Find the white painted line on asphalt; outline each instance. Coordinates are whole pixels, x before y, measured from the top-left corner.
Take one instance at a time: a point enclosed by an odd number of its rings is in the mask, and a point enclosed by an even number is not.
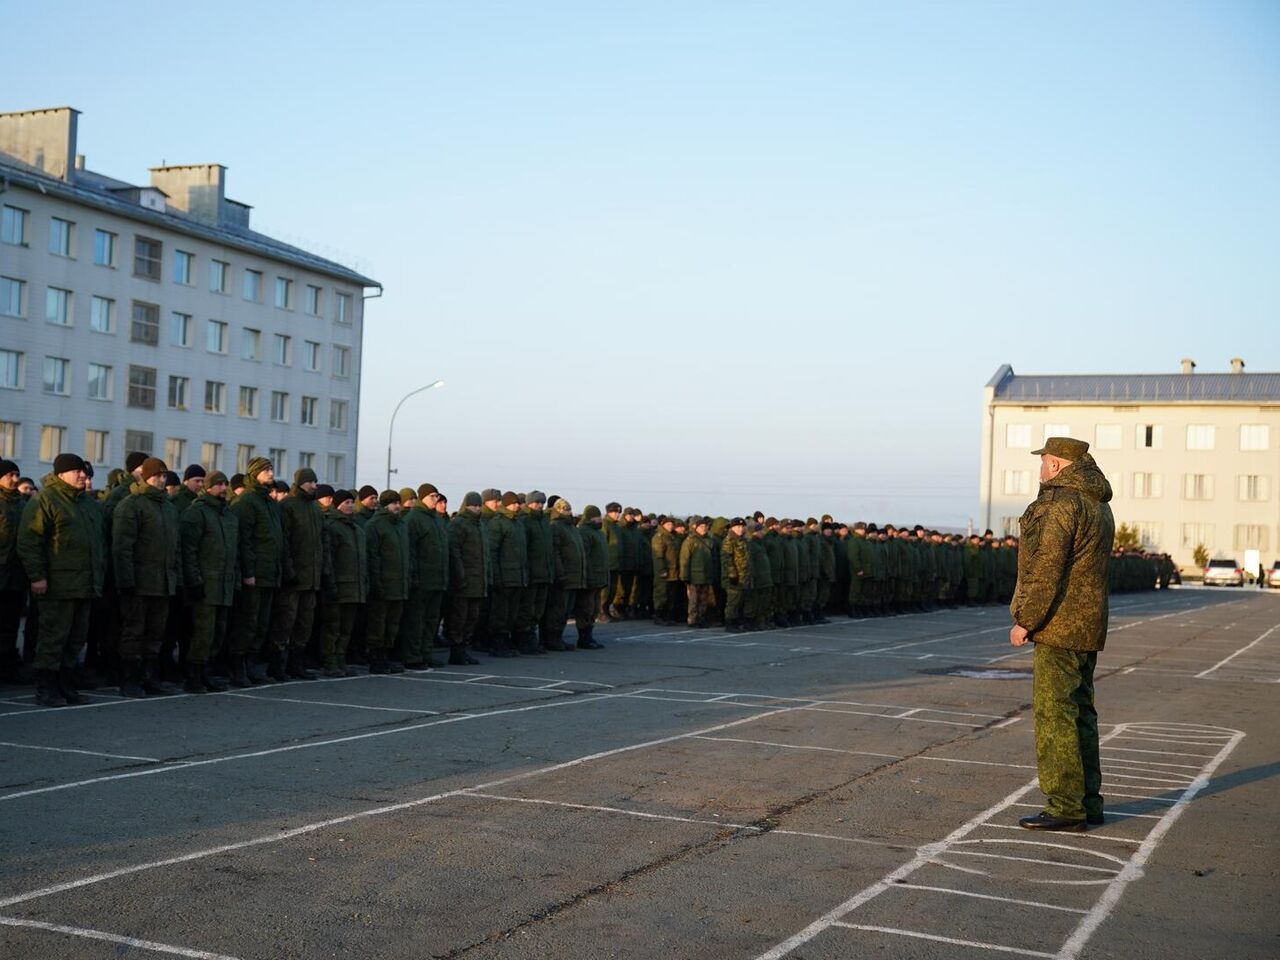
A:
[[[1257,638],[1250,643],[1240,648],[1221,660],[1213,666],[1196,675],[1196,679],[1203,679],[1234,659],[1236,657],[1250,649],[1271,635],[1276,629],[1280,628],[1280,623],[1273,626]]]
[[[422,709],[389,707],[287,697],[277,697],[228,691],[226,696],[260,701],[325,706],[352,709],[431,715],[438,715],[442,712]]]
[[[1136,740],[1145,742],[1160,743],[1168,743],[1190,745],[1217,746],[1221,741],[1206,739],[1175,738],[1151,736],[1124,736],[1117,739],[1130,740]]]
[[[483,687],[498,688],[510,690],[536,692],[544,692],[553,694],[570,696],[574,695],[575,691],[544,687],[535,687],[512,684],[494,683],[478,679],[464,681],[450,680],[439,677],[427,677],[406,674],[382,674],[374,675],[381,679],[443,684],[454,686]]]
[[[831,925],[848,929],[889,934],[965,947],[984,949],[1027,956],[1054,959],[1054,954],[970,940],[954,938],[914,931],[873,925],[857,924],[835,921]]]
[[[1134,813],[1115,811],[1109,808],[1106,811],[1106,816],[1116,816],[1130,818],[1155,819],[1158,820],[1162,817],[1155,815]],[[1039,810],[1043,810],[1043,804],[1036,804],[1019,802],[1010,805],[1013,806],[1022,807]]]
[[[767,746],[805,751],[826,752],[899,760],[904,759],[901,755],[815,746],[799,745],[768,741],[724,737],[698,736],[691,739],[696,739],[721,742],[727,742]]]
[[[1007,632],[1009,628],[1005,626],[1000,626],[983,630],[939,636],[934,638],[914,641],[863,651],[853,651],[851,655],[860,656],[892,652],[918,646],[951,641],[1000,632]]]
[[[892,715],[880,714],[864,711],[839,709],[817,706],[802,705],[796,709],[822,713],[869,716],[892,720],[903,719],[909,722],[914,722],[963,727],[971,729],[981,729],[985,724],[962,721],[944,720],[912,716],[903,718]]]
[[[1124,843],[1137,845],[1141,843],[1141,839],[1102,835],[1091,830],[1072,835],[1082,840],[1095,840]],[[1026,833],[1025,829],[1020,826],[1012,824],[1003,824],[987,823],[982,826],[988,829],[999,829]],[[1082,914],[1088,912],[1084,910],[1078,910]]]
[[[1058,960],[1075,960],[1093,934],[1116,906],[1129,884],[1143,875],[1145,865],[1161,840],[1186,809],[1191,800],[1208,785],[1213,774],[1246,735],[1240,731],[1231,731],[1232,737],[1205,766],[1196,781],[1186,790],[1173,807],[1154,827],[1132,857],[1059,952]]]
[[[1169,787],[1185,788],[1194,778],[1188,777],[1183,777],[1176,779],[1169,777],[1155,778],[1115,772],[1118,769],[1122,768],[1108,767],[1104,765],[1102,768],[1103,772],[1109,775],[1111,779],[1125,781],[1139,781],[1139,783],[1121,783],[1120,786],[1131,786],[1136,789],[1144,789],[1143,783],[1163,784]]]
[[[907,883],[899,883],[894,885],[894,890],[909,889],[943,893],[967,897],[1040,908],[1056,911],[1083,914],[1088,912],[1084,909],[1070,907],[1056,904],[985,894],[945,887]],[[1010,829],[1022,829],[1017,826]]]
[[[793,707],[783,707],[708,727],[602,751],[490,781],[410,800],[372,808],[292,828],[279,830],[263,836],[195,851],[186,854],[119,868],[82,878],[48,886],[0,900],[0,908],[104,882],[115,878],[289,839],[346,823],[414,808],[474,791],[485,791],[610,757],[736,727],[797,709]],[[603,694],[578,701],[562,701],[490,712],[486,716],[552,707],[571,702],[590,702],[615,698],[616,694]],[[414,727],[419,729],[443,721],[431,721]],[[360,739],[368,735],[360,735],[349,739]]]
[[[1149,750],[1138,748],[1111,746],[1105,748],[1110,752],[1139,753],[1151,755],[1170,756],[1177,756],[1191,758],[1209,759],[1213,755],[1172,751],[1154,750]]]
[[[131,760],[158,763],[163,762],[157,758],[139,756],[123,755],[78,749],[64,748],[0,741],[0,747],[8,747],[13,748],[93,756],[110,759]]]
[[[1176,802],[1173,799],[1145,794],[1130,793],[1108,788],[1107,795],[1112,796],[1124,797],[1130,799],[1142,800],[1172,805]]]
[[[94,930],[40,921],[0,916],[0,924],[14,927],[25,928],[108,942],[131,948],[199,960],[238,960],[228,955],[193,949]]]
[[[1145,760],[1140,758],[1124,757],[1104,757],[1102,761],[1113,764],[1113,766],[1136,770],[1144,770],[1150,772],[1162,772],[1163,768],[1200,770],[1200,766],[1180,763],[1169,763]],[[1189,780],[1194,778],[1187,776]]]
[[[957,855],[981,858],[1030,863],[1091,872],[1100,872],[1115,875],[1121,871],[1115,869],[1078,864],[1070,864],[1052,860],[1008,855],[956,849],[952,849],[946,852],[951,856]]]

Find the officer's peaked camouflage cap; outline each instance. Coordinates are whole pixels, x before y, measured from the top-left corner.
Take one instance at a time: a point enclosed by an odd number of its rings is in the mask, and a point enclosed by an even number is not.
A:
[[[1033,455],[1049,455],[1071,461],[1077,460],[1088,452],[1090,446],[1087,442],[1068,437],[1049,437],[1041,449],[1032,451]]]

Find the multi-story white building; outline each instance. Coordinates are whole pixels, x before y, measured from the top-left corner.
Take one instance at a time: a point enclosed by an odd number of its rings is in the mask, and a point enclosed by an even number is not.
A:
[[[1280,373],[1244,373],[1244,360],[1232,359],[1229,373],[1196,373],[1194,361],[1183,360],[1181,374],[1107,375],[1016,375],[1010,365],[1001,366],[984,388],[980,519],[992,530],[1017,533],[1017,520],[1037,492],[1039,460],[1029,454],[1048,436],[1063,435],[1085,440],[1115,491],[1112,506],[1116,521],[1134,526],[1148,548],[1170,553],[1176,563],[1189,567],[1196,546],[1202,544],[1211,557],[1232,557],[1243,563],[1245,550],[1258,550],[1268,568],[1280,548]]]
[[[229,473],[243,470],[252,455],[270,455],[282,479],[301,466],[312,466],[325,482],[344,487],[354,483],[365,292],[382,291],[378,283],[348,268],[250,230],[249,207],[225,197],[225,167],[215,164],[153,168],[144,187],[88,171],[76,147],[77,110],[59,108],[0,115],[0,452],[38,480],[60,451],[76,452],[102,467],[121,465],[128,450],[160,455],[178,473],[193,462]]]

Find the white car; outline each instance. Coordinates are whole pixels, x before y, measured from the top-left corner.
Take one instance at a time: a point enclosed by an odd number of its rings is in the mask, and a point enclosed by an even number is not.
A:
[[[1266,583],[1269,588],[1276,589],[1280,589],[1280,560],[1277,560],[1269,571],[1267,571],[1267,579]]]
[[[1244,572],[1235,559],[1211,559],[1204,571],[1203,581],[1205,586],[1229,586],[1242,587],[1244,583]]]

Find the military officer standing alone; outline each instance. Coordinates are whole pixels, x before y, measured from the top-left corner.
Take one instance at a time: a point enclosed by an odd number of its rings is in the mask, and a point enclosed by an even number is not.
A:
[[[1038,776],[1047,801],[1043,812],[1019,820],[1024,829],[1082,830],[1103,822],[1103,801],[1093,678],[1098,652],[1104,648],[1108,622],[1108,568],[1114,535],[1110,485],[1088,452],[1088,443],[1070,438],[1050,437],[1041,450],[1040,494],[1022,516],[1018,579],[1010,609],[1014,621],[1009,640],[1016,647],[1035,642],[1033,692]]]

